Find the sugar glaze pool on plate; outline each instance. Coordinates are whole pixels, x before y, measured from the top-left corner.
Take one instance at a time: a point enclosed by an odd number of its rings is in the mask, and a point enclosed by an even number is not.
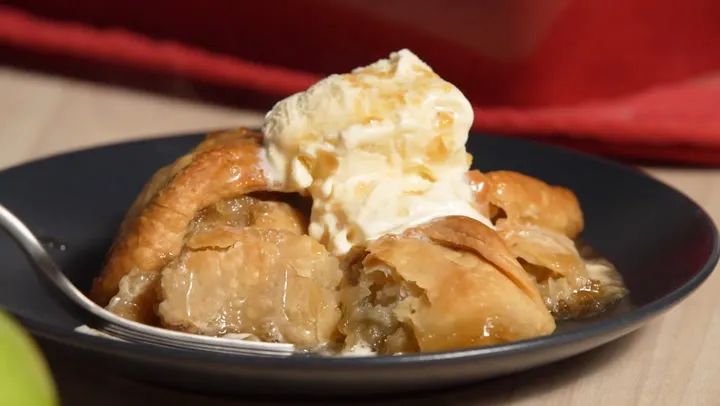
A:
[[[481,170],[510,169],[533,175],[548,182],[569,187],[578,195],[585,213],[586,229],[581,238],[617,265],[631,293],[619,305],[603,315],[587,320],[559,323],[557,331],[551,336],[497,346],[448,352],[372,358],[332,358],[309,355],[275,359],[202,353],[125,343],[75,332],[78,322],[53,301],[34,276],[25,260],[6,235],[0,235],[0,258],[4,258],[0,279],[0,305],[19,316],[37,336],[62,343],[83,356],[95,357],[100,362],[111,362],[116,371],[141,379],[191,389],[220,392],[323,393],[378,393],[446,386],[502,375],[565,358],[604,344],[635,329],[686,297],[709,275],[718,259],[718,232],[708,215],[687,197],[632,168],[558,148],[516,139],[476,134],[471,136],[467,149],[474,155],[475,166]],[[76,285],[87,290],[91,280],[99,271],[106,251],[122,217],[143,184],[156,169],[182,155],[202,138],[197,134],[96,148],[41,160],[0,172],[0,201],[22,218],[39,235],[66,249],[54,251],[54,256]]]

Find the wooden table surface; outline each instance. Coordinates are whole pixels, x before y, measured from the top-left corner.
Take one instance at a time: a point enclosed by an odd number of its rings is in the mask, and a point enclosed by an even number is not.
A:
[[[637,332],[601,348],[563,362],[507,377],[447,391],[374,401],[381,404],[408,401],[433,404],[458,403],[501,404],[600,405],[720,405],[720,273],[715,272],[690,298]],[[263,120],[260,113],[172,98],[128,89],[0,67],[0,167],[5,167],[31,159],[84,147],[158,135],[212,128],[259,124]],[[223,399],[153,387],[103,373],[94,367],[73,362],[60,348],[50,348],[48,354],[65,403],[74,405],[87,404],[202,404],[206,405],[263,404],[274,401],[267,399]],[[718,223],[720,216],[720,169],[704,169],[653,167],[647,169],[651,174],[682,191],[700,203]]]

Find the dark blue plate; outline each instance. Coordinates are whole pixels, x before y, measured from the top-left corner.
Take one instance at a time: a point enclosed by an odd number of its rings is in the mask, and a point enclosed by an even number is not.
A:
[[[20,317],[29,329],[44,340],[56,341],[121,373],[144,380],[196,390],[218,392],[316,393],[365,394],[435,388],[493,377],[556,361],[588,350],[625,335],[666,310],[691,293],[711,272],[718,259],[718,234],[710,217],[690,199],[638,170],[571,151],[522,140],[477,134],[470,137],[469,149],[479,170],[508,169],[524,172],[551,183],[567,186],[578,195],[585,213],[586,229],[581,238],[617,265],[631,291],[629,297],[605,314],[591,319],[559,323],[557,331],[550,336],[498,346],[437,353],[355,359],[297,355],[284,359],[269,359],[202,353],[118,342],[73,332],[78,323],[49,297],[18,250],[5,235],[0,235],[0,305]],[[67,248],[55,251],[55,258],[80,288],[88,290],[91,279],[99,272],[106,251],[120,221],[136,194],[154,171],[184,153],[202,138],[197,134],[102,147],[44,159],[0,172],[0,201],[27,222],[39,235]]]

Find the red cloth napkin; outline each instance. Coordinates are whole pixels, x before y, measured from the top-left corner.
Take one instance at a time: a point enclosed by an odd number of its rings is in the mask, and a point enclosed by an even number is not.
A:
[[[701,77],[656,86],[624,96],[592,102],[585,102],[559,107],[475,107],[475,130],[530,136],[590,151],[624,158],[710,165],[720,165],[720,74],[714,73]],[[61,56],[75,56],[106,63],[130,66],[160,73],[170,73],[221,86],[252,90],[280,97],[302,90],[319,79],[322,75],[247,61],[240,58],[208,51],[198,47],[169,41],[161,41],[120,29],[100,29],[87,25],[40,18],[15,8],[0,5],[0,44]]]

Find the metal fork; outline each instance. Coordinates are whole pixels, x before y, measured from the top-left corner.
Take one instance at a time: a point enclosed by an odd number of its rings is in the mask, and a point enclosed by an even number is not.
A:
[[[61,294],[62,301],[90,327],[110,335],[130,342],[148,344],[172,348],[187,349],[232,354],[259,356],[282,357],[292,355],[295,347],[290,344],[255,342],[237,339],[204,336],[163,329],[127,320],[116,315],[99,306],[85,296],[65,275],[29,228],[11,212],[0,204],[0,226],[11,236],[26,255],[37,275],[42,280],[48,282],[54,290]]]

